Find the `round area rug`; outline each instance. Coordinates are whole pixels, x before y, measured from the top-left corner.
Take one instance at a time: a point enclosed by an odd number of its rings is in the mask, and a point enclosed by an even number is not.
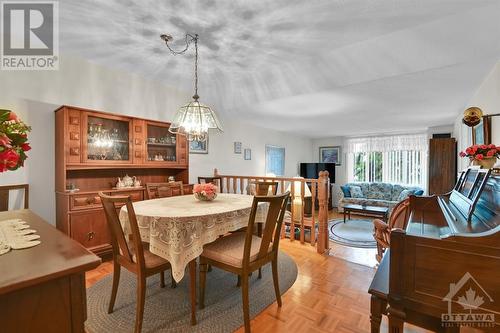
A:
[[[213,267],[212,271],[207,273],[205,301],[205,308],[201,310],[197,309],[197,326],[190,326],[189,276],[187,272],[185,277],[174,289],[170,288],[170,273],[165,274],[166,288],[159,288],[159,275],[148,278],[142,332],[230,332],[234,331],[243,325],[243,313],[241,295],[241,289],[236,286],[238,276],[223,271]],[[87,296],[88,318],[86,322],[86,329],[88,333],[111,332],[132,332],[135,324],[136,308],[136,276],[122,268],[120,281],[114,311],[111,315],[107,313],[108,306],[111,292],[112,276],[108,276],[99,281],[87,290]],[[250,302],[250,318],[254,317],[275,301],[275,294],[272,280],[271,263],[262,268],[262,279],[257,278],[258,272],[254,272],[250,278],[249,296]],[[297,267],[293,259],[283,252],[279,252],[278,259],[278,272],[281,295],[292,286],[296,279],[298,272]],[[282,306],[286,307],[286,301]]]
[[[347,220],[345,224],[342,219],[329,221],[329,238],[334,242],[348,246],[362,248],[376,248],[376,242],[373,237],[373,224],[371,220],[365,219],[355,219]]]

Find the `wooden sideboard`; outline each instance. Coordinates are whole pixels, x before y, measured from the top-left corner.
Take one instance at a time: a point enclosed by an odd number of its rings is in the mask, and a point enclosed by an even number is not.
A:
[[[187,139],[184,135],[168,133],[169,123],[107,113],[68,106],[62,106],[55,111],[56,150],[55,160],[56,219],[58,228],[90,250],[103,257],[111,253],[110,237],[103,210],[98,194],[99,190],[110,195],[130,195],[133,201],[146,200],[147,196],[144,184],[151,182],[166,182],[168,177],[172,176],[185,184],[184,194],[192,193],[192,185],[188,185],[189,156]],[[141,187],[115,189],[117,178],[126,176],[135,177],[141,181]],[[68,191],[70,184],[78,190]]]
[[[31,248],[19,250],[13,250],[0,256],[0,332],[65,332],[83,333],[85,320],[87,316],[86,305],[85,272],[95,268],[100,264],[101,260],[96,256],[66,236],[28,209],[15,211],[0,212],[0,224],[2,220],[18,218],[27,222],[36,232],[40,237],[41,244]]]

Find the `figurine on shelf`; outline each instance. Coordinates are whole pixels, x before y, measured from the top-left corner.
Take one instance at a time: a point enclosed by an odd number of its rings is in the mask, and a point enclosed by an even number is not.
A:
[[[141,186],[141,182],[135,175],[133,178],[133,186],[135,187],[139,187]]]
[[[123,188],[124,186],[124,184],[121,178],[119,177],[118,176],[118,180],[116,184],[116,188]]]
[[[174,176],[169,176],[168,178],[168,182],[175,182],[175,180]]]
[[[124,178],[123,176],[122,182],[123,180],[123,187],[133,187],[134,183],[134,181],[127,173]]]

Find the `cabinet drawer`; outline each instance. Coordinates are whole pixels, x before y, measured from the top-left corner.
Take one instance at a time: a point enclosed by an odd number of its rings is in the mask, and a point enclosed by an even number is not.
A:
[[[105,215],[103,210],[92,210],[94,211],[80,212],[70,214],[70,236],[85,247],[91,249],[105,246],[110,244],[110,237]]]
[[[114,196],[130,196],[132,201],[139,201],[143,200],[143,192],[142,190],[140,191],[128,191],[112,193],[111,195]]]
[[[71,196],[70,201],[70,210],[87,209],[92,208],[101,207],[101,201],[100,197],[96,194],[88,194],[84,195],[77,195]]]

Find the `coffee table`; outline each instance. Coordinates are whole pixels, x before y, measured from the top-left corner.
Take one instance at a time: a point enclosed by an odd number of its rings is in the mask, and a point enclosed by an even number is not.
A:
[[[346,221],[346,216],[347,214],[349,220],[350,220],[350,216],[351,212],[357,213],[356,212],[371,216],[378,217],[382,218],[384,222],[387,222],[389,209],[387,207],[369,206],[365,206],[357,204],[348,204],[343,207],[344,211],[344,224]]]

